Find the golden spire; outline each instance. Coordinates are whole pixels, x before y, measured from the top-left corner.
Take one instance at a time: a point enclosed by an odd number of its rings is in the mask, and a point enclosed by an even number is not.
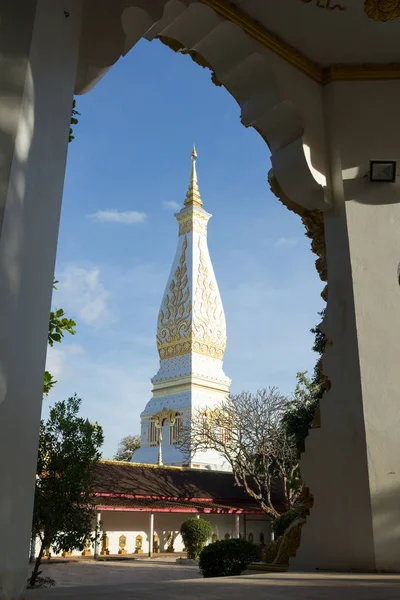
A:
[[[186,206],[195,205],[202,206],[202,202],[199,191],[197,180],[196,164],[197,154],[195,146],[193,144],[191,155],[192,165],[190,181],[189,186],[184,204]]]

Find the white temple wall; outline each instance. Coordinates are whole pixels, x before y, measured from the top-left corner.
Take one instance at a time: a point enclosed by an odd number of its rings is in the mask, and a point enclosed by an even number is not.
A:
[[[325,90],[326,112],[331,158],[332,208],[324,217],[329,279],[327,312],[322,327],[331,344],[323,356],[323,368],[332,385],[320,403],[321,427],[310,431],[300,465],[302,477],[314,496],[314,504],[302,534],[302,544],[291,566],[296,570],[314,568],[343,570],[400,571],[400,505],[398,500],[400,485],[400,413],[398,407],[398,362],[400,331],[399,284],[400,181],[399,176],[400,149],[398,139],[400,119],[396,101],[400,91],[400,81],[333,82]],[[369,182],[369,160],[397,160],[397,181],[389,183]],[[381,124],[371,115],[384,115]]]
[[[102,530],[106,533],[109,539],[109,548],[110,554],[118,554],[120,536],[125,534],[127,555],[131,555],[135,553],[137,534],[142,536],[142,546],[143,554],[148,554],[149,548],[150,512],[120,511],[107,511],[101,513]],[[174,531],[174,546],[175,552],[182,552],[184,547],[179,531],[183,522],[195,516],[195,513],[154,513],[154,533],[158,535],[161,552],[167,552],[168,540],[171,531]],[[271,538],[270,520],[263,515],[240,515],[240,535],[249,539],[249,534],[252,533],[254,543],[261,543],[260,534],[264,536],[265,543],[269,542]],[[235,537],[236,514],[206,514],[200,516],[212,525],[213,531],[219,540],[225,539],[226,534],[231,538]],[[71,556],[81,556],[81,551],[75,549]],[[36,544],[36,556],[40,548],[39,540]],[[61,556],[51,550],[51,556]],[[91,547],[92,556],[94,556],[94,543]],[[99,554],[101,547],[101,542],[99,546]]]
[[[158,446],[148,446],[148,419],[144,417],[146,413],[150,416],[164,408],[171,409],[181,412],[191,411],[194,416],[202,407],[211,409],[222,402],[226,396],[226,392],[196,386],[192,386],[192,391],[153,398],[148,403],[141,419],[141,433],[142,447],[135,452],[132,461],[145,464],[158,464]],[[209,468],[213,470],[231,470],[227,463],[220,456],[216,451],[209,449],[207,451],[199,452],[192,458],[190,465],[196,468]],[[187,462],[187,459],[175,445],[169,443],[169,427],[166,422],[162,429],[162,463],[168,465],[180,465]]]

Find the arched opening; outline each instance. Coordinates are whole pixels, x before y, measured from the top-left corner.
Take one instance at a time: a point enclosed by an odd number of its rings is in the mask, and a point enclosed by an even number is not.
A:
[[[299,218],[280,204],[269,190],[267,175],[270,168],[269,151],[255,129],[241,126],[239,105],[220,87],[211,83],[209,69],[201,69],[182,53],[173,53],[156,39],[150,44],[143,39],[90,93],[76,98],[81,115],[69,153],[57,265],[58,290],[53,302],[74,312],[79,335],[65,343],[65,349],[56,348],[48,370],[57,369],[58,384],[50,401],[67,395],[73,373],[79,383],[79,390],[92,416],[110,428],[104,457],[111,458],[119,439],[125,434],[139,432],[139,415],[151,393],[151,377],[156,373],[158,361],[154,331],[160,301],[176,247],[176,225],[172,214],[183,204],[189,173],[189,155],[192,142],[197,144],[199,185],[205,208],[213,214],[208,237],[210,251],[226,312],[228,336],[225,370],[233,380],[233,392],[276,385],[288,396],[294,389],[296,372],[314,369],[311,328],[316,323],[321,305],[320,284],[312,265],[309,245]],[[148,441],[156,445],[158,433],[154,426]]]

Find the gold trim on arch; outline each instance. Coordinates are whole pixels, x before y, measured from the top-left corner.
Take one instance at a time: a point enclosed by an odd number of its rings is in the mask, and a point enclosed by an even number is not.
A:
[[[239,26],[245,33],[316,82],[324,86],[335,81],[387,80],[400,79],[400,63],[391,64],[337,65],[332,65],[326,68],[313,61],[301,52],[274,34],[270,32],[262,25],[237,7],[226,0],[200,0],[214,10],[217,14]]]

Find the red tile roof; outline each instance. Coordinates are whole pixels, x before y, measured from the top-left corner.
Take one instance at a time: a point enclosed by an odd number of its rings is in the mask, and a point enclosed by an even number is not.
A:
[[[97,506],[103,510],[171,511],[203,512],[261,512],[256,503],[236,483],[232,473],[175,467],[171,467],[112,461],[100,461],[95,468]],[[274,503],[279,505],[282,499],[278,486],[274,486],[273,493]]]

